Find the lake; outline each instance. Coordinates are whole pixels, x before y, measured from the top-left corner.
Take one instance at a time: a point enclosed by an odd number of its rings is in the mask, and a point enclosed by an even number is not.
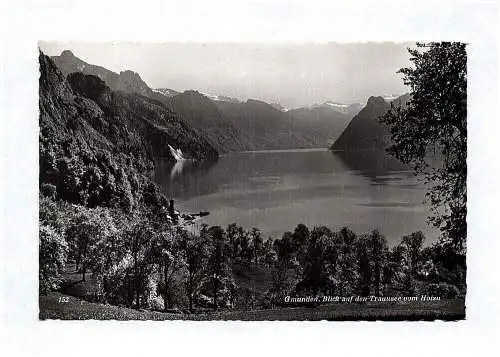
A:
[[[233,222],[248,228],[257,227],[267,236],[280,237],[284,231],[292,231],[299,222],[311,227],[317,225],[325,225],[337,230],[345,225],[358,234],[377,229],[386,236],[390,245],[397,244],[402,236],[421,229],[427,237],[427,245],[437,239],[438,231],[425,222],[430,210],[423,202],[426,188],[408,169],[382,152],[334,152],[324,149],[306,149],[299,150],[240,152],[223,155],[217,162],[198,166],[189,161],[179,162],[174,165],[170,163],[157,163],[155,179],[169,198],[174,198],[178,210],[193,213],[206,210],[211,214],[202,220],[208,224],[225,226]]]

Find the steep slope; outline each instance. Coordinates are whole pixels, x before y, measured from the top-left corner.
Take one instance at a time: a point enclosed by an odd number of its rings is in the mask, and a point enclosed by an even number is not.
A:
[[[135,204],[139,194],[148,184],[148,176],[151,175],[154,161],[161,158],[175,162],[168,145],[181,149],[188,156],[197,161],[216,158],[218,154],[210,144],[196,133],[174,113],[167,109],[160,103],[140,95],[113,91],[98,77],[75,72],[66,78],[58,69],[50,58],[41,53],[39,58],[40,66],[39,108],[40,142],[40,185],[49,184],[54,186],[58,197],[67,201],[91,206],[100,205],[120,206],[129,209]]]
[[[352,116],[343,113],[327,106],[321,105],[323,106],[316,106],[309,108],[302,108],[290,110],[286,113],[294,117],[304,125],[308,125],[313,130],[315,130],[317,139],[322,141],[322,146],[326,146],[336,140],[349,123],[352,118]]]
[[[78,58],[70,50],[65,50],[58,56],[51,57],[55,64],[63,73],[66,77],[69,73],[78,72],[85,74],[95,75],[105,82],[107,86],[113,90],[122,91],[130,93],[137,93],[150,97],[153,95],[153,91],[141,78],[137,73],[129,70],[123,71],[118,74],[103,67],[90,64]]]
[[[137,73],[130,71],[125,71],[118,74],[100,66],[89,64],[75,56],[69,51],[63,51],[60,56],[51,57],[65,75],[73,73],[80,73],[97,76],[107,84],[113,90],[128,93],[137,93],[154,100],[170,111],[174,112],[200,136],[207,138],[210,144],[219,152],[236,151],[246,149],[241,144],[237,136],[237,129],[223,118],[212,100],[194,91],[187,91],[182,93],[166,88],[150,89]]]
[[[220,152],[235,151],[245,150],[246,148],[241,142],[239,138],[239,130],[231,123],[222,116],[215,102],[196,91],[186,91],[182,93],[164,100],[161,100],[176,112],[180,114],[185,121],[208,139],[211,144]]]
[[[390,141],[390,133],[386,127],[379,122],[378,118],[390,109],[390,104],[385,101],[382,97],[370,97],[366,105],[352,120],[332,146],[332,149],[339,150],[357,150],[384,149]]]
[[[296,118],[278,110],[269,104],[256,100],[249,100],[244,103],[216,102],[217,106],[225,119],[239,130],[239,139],[243,146],[248,150],[279,149],[304,148],[321,147],[322,138],[318,136],[317,132],[309,125]]]

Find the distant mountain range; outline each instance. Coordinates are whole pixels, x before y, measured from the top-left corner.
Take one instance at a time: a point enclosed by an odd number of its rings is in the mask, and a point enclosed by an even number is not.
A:
[[[154,91],[152,92],[158,93],[167,97],[171,97],[180,94],[180,92],[167,88],[157,88],[152,90]]]
[[[336,109],[326,105],[319,105],[309,108],[304,108],[294,109],[287,112],[289,116],[299,119],[301,123],[306,123],[316,130],[316,137],[321,138],[321,142],[329,145],[340,136],[343,131],[352,119],[353,115],[344,113]]]
[[[351,117],[351,118],[355,116],[364,106],[364,105],[360,103],[347,104],[337,103],[332,101],[328,101],[326,102],[318,105],[318,104],[312,106],[312,108],[327,108],[342,113]]]
[[[290,115],[288,112],[282,112],[271,105],[262,101],[250,99],[243,103],[219,102],[215,102],[218,108],[223,117],[233,125],[238,131],[238,137],[245,150],[278,149],[324,147],[327,142],[327,138],[318,134],[318,129],[312,124]]]
[[[276,103],[271,105],[257,100],[242,102],[232,97],[208,95],[193,91],[178,92],[168,88],[151,89],[136,72],[128,71],[116,73],[103,67],[86,63],[69,51],[63,51],[61,55],[52,57],[55,63],[65,75],[76,72],[98,76],[112,90],[130,93],[137,93],[159,102],[169,110],[178,114],[180,118],[200,136],[206,138],[210,144],[220,152],[250,150],[326,147],[337,138],[358,109],[359,105],[346,105],[330,102],[308,108],[289,110]]]

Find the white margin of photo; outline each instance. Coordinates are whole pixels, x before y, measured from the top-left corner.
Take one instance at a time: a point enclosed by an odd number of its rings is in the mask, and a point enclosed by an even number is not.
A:
[[[499,295],[499,217],[497,205],[500,201],[498,184],[499,168],[498,59],[498,5],[496,1],[380,0],[376,1],[262,0],[161,1],[89,0],[9,0],[1,3],[1,28],[0,136],[2,168],[0,172],[2,187],[0,200],[2,207],[1,222],[0,295],[1,299],[0,352],[3,356],[83,356],[208,355],[277,356],[300,355],[402,355],[406,356],[469,355],[497,355],[499,342],[493,338],[498,331]],[[458,41],[468,42],[468,231],[466,320],[457,322],[197,322],[38,321],[38,51],[38,40],[76,41],[207,42],[279,42]]]

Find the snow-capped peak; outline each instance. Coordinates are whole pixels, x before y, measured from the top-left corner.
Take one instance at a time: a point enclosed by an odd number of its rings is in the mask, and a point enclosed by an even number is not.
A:
[[[350,105],[346,104],[338,103],[330,101],[328,101],[324,103],[324,104],[331,107],[341,109],[345,109],[349,108]]]
[[[382,97],[385,101],[389,103],[390,102],[398,98],[401,95],[394,94],[390,94],[392,95],[382,96]]]
[[[290,110],[290,109],[284,106],[279,103],[271,103],[270,105],[274,108],[282,112],[286,112]]]
[[[199,93],[213,101],[226,102],[240,103],[240,101],[238,99],[230,97],[223,95],[214,95],[202,92]]]
[[[333,101],[327,101],[322,104],[316,104],[311,107],[314,108],[321,108],[321,107],[325,108],[325,107],[336,111],[347,115],[358,114],[356,113],[360,111],[363,106],[359,103],[348,104],[335,102]]]
[[[158,89],[153,89],[152,88],[153,92],[161,94],[167,97],[171,97],[176,95],[180,93],[176,91],[168,88],[156,88]]]

